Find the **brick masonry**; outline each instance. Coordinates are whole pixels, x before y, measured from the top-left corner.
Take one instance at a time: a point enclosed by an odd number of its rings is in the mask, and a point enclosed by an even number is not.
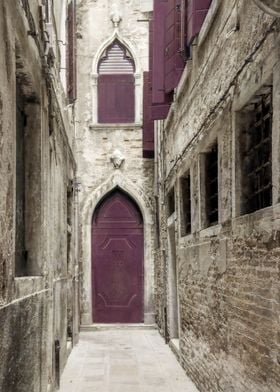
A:
[[[261,11],[253,1],[241,1],[230,4],[222,1],[214,1],[193,49],[193,58],[188,62],[167,120],[158,127],[158,180],[162,185],[159,194],[159,205],[166,203],[166,193],[175,185],[176,195],[176,214],[175,218],[176,244],[176,256],[178,275],[180,359],[186,371],[201,391],[258,391],[277,392],[280,387],[280,364],[279,358],[280,340],[279,317],[280,313],[279,280],[280,225],[279,216],[279,76],[279,21]],[[238,156],[239,112],[262,86],[272,83],[274,88],[273,139],[273,206],[242,217],[239,212],[241,191],[238,180],[242,170]],[[205,229],[204,213],[205,197],[203,189],[203,155],[216,138],[218,140],[219,156],[219,224]],[[164,278],[170,258],[162,258],[162,250],[166,249],[167,223],[164,212],[160,212],[161,244],[158,254],[156,281],[157,315],[162,332],[164,328],[162,301],[170,308],[170,293],[164,289]],[[181,227],[180,178],[189,168],[192,176],[192,235],[181,237]],[[169,315],[167,325],[170,332],[172,320]]]

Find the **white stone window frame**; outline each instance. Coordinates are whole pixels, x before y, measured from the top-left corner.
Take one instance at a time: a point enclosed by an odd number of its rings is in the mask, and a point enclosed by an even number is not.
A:
[[[136,51],[133,46],[130,42],[120,35],[120,33],[116,30],[110,38],[103,42],[97,51],[94,57],[92,66],[91,79],[91,95],[92,99],[91,122],[90,128],[116,128],[116,126],[124,127],[124,128],[141,126],[142,122],[143,114],[143,107],[142,103],[143,99],[143,80],[140,63],[137,55]],[[131,53],[135,66],[134,78],[135,80],[135,119],[134,123],[130,124],[110,124],[102,123],[102,124],[98,122],[98,79],[99,77],[98,68],[100,60],[105,50],[117,40]]]
[[[233,150],[232,154],[233,164],[233,193],[232,214],[232,218],[237,218],[242,216],[262,214],[267,210],[269,211],[274,206],[280,202],[280,169],[279,165],[280,155],[280,136],[279,132],[280,124],[280,112],[278,109],[280,106],[280,97],[277,91],[280,86],[280,64],[274,68],[274,71],[269,73],[264,73],[265,77],[257,84],[251,85],[250,81],[247,81],[247,89],[241,92],[239,96],[235,97],[233,119]],[[246,108],[253,100],[256,95],[261,94],[265,86],[272,86],[272,105],[273,109],[272,120],[272,205],[256,211],[246,214],[242,214],[242,164],[241,155],[239,147],[239,139],[241,130],[246,119]]]

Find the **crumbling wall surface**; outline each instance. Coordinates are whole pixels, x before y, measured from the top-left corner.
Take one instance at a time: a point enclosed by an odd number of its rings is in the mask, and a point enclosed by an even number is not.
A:
[[[73,155],[73,113],[69,107],[60,81],[58,56],[54,58],[52,63],[47,61],[45,36],[42,3],[36,0],[23,1],[0,2],[0,33],[2,38],[0,44],[0,225],[0,390],[4,392],[36,392],[53,391],[58,381],[55,373],[54,346],[56,338],[60,341],[60,373],[62,371],[72,344],[77,341],[78,324],[77,287],[71,300],[67,295],[67,286],[71,291],[78,276],[76,250],[76,201],[73,189],[76,165]],[[20,275],[16,274],[16,216],[17,172],[16,168],[17,92],[21,95],[24,133],[25,164],[21,169],[24,174],[25,186],[25,260],[27,267]],[[72,308],[72,313],[68,321],[67,316],[67,308]],[[67,324],[73,327],[71,333],[67,331]]]
[[[0,391],[11,392],[33,391],[40,392],[42,378],[46,378],[46,370],[42,364],[42,342],[45,338],[44,334],[47,318],[47,290],[40,294],[36,294],[25,299],[17,301],[0,309],[0,326],[1,324],[0,337],[1,344],[0,357],[1,364],[0,371]]]
[[[166,194],[175,183],[176,199],[176,248],[178,271],[180,330],[180,355],[183,366],[201,391],[258,391],[275,392],[280,390],[279,354],[280,342],[279,317],[280,313],[279,294],[279,255],[280,249],[279,228],[279,124],[279,21],[261,11],[253,1],[225,2],[212,2],[219,5],[216,15],[209,25],[205,36],[200,35],[193,49],[193,59],[189,62],[161,136],[163,140],[161,160],[164,168],[159,181],[167,185],[161,189]],[[238,145],[240,134],[240,112],[257,93],[261,87],[273,85],[273,151],[272,162],[273,184],[273,206],[242,216],[240,212],[240,202],[242,191],[239,184],[239,177],[244,168],[239,160]],[[219,224],[207,228],[204,217],[205,199],[203,157],[216,139],[218,141],[219,161]],[[192,212],[192,235],[181,236],[182,207],[180,201],[180,179],[189,169],[191,174]]]

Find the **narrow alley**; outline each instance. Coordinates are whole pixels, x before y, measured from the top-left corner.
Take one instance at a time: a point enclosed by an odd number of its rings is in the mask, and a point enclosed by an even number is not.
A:
[[[156,329],[132,327],[128,328],[112,327],[97,327],[97,331],[86,331],[81,333],[80,341],[71,354],[63,374],[59,392],[198,392],[197,388],[186,375],[177,360]]]
[[[0,392],[280,392],[280,0],[0,0]]]

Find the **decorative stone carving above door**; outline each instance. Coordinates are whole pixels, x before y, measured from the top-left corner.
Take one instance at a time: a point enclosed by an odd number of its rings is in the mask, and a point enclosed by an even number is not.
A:
[[[117,149],[113,152],[113,153],[110,159],[113,164],[115,169],[119,169],[122,165],[125,160],[125,158],[121,151]]]

